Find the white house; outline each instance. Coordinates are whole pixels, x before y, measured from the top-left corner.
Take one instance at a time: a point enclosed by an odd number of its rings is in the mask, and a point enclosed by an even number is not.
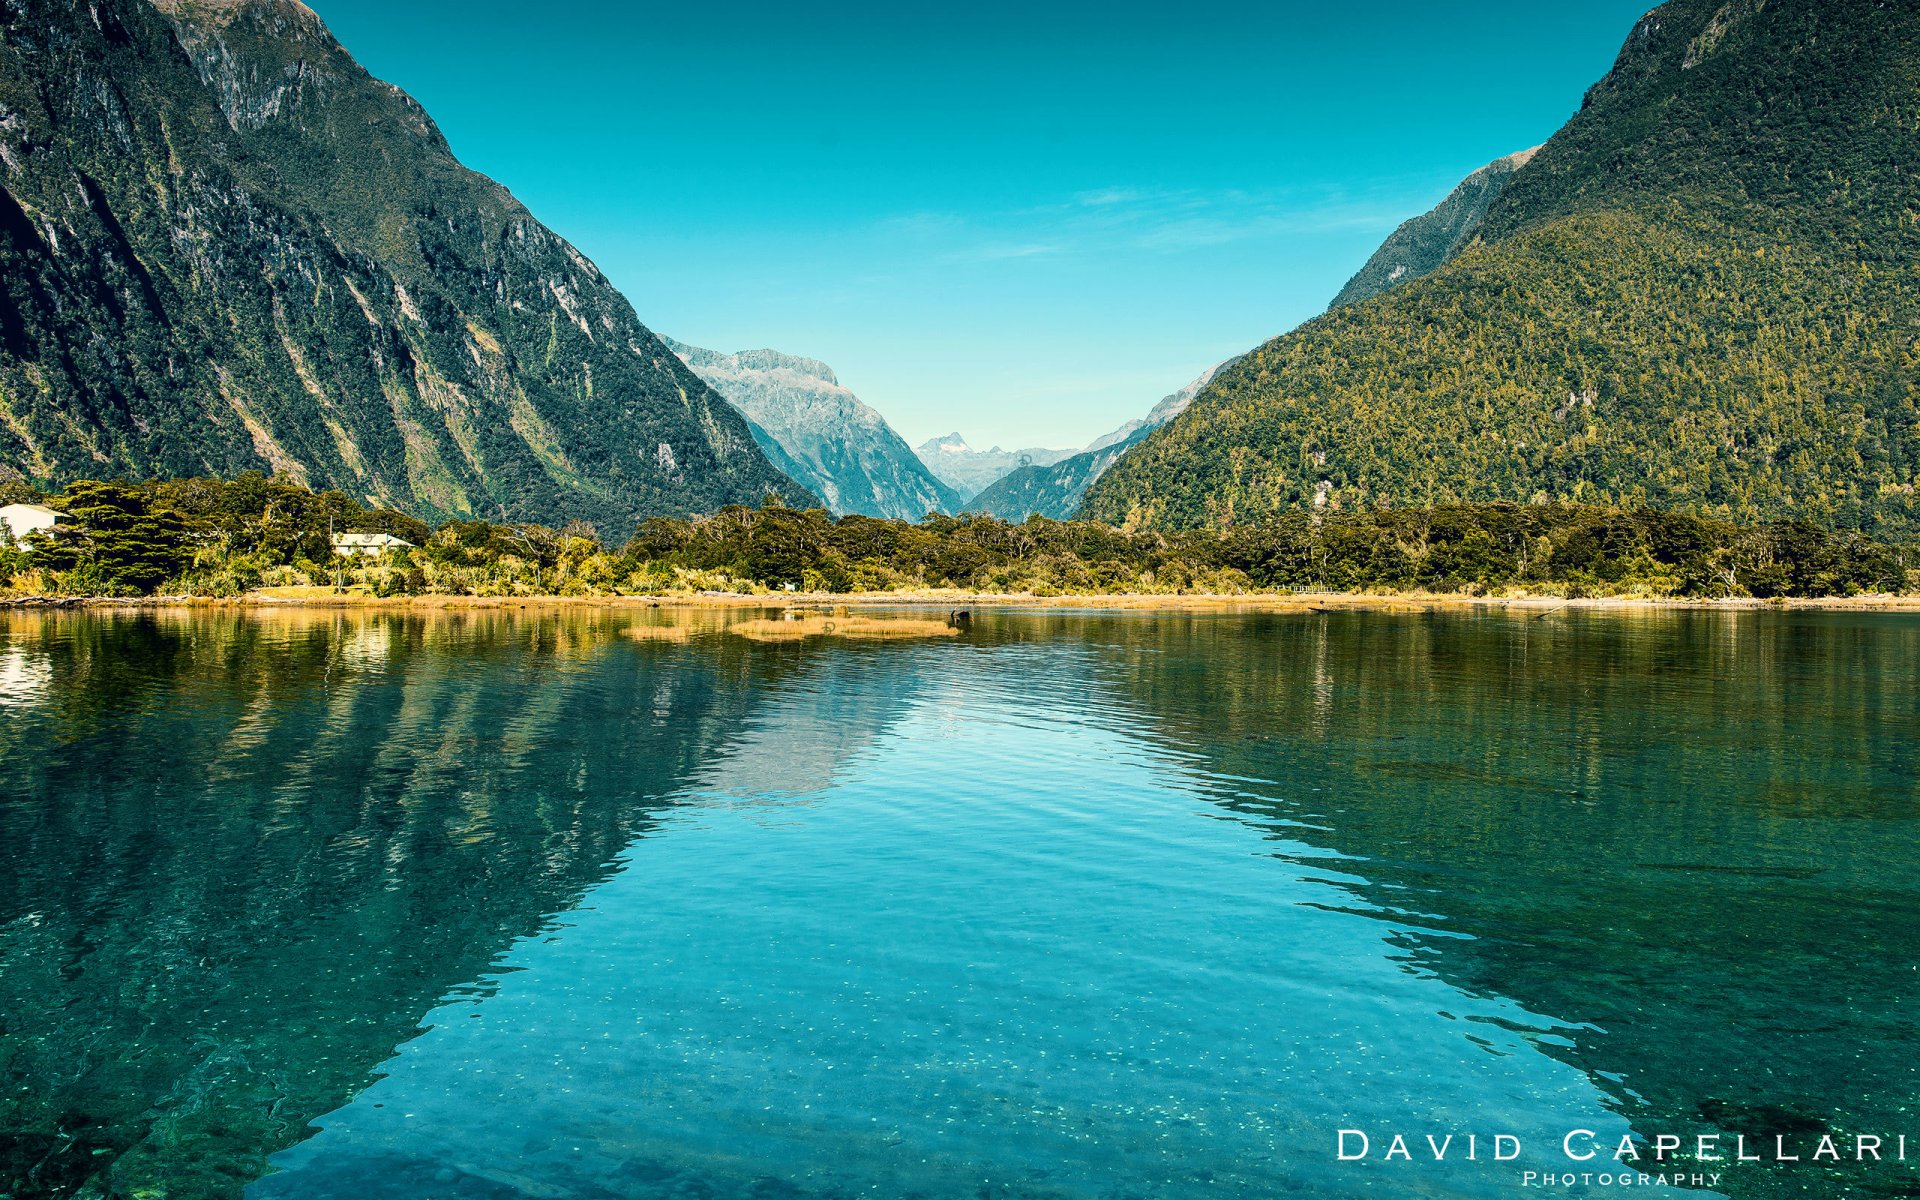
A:
[[[411,543],[387,533],[349,533],[333,535],[332,545],[335,552],[348,557],[377,557],[393,549],[414,548]]]
[[[0,519],[16,543],[23,543],[29,534],[45,530],[72,519],[69,515],[38,504],[15,503],[0,507]]]

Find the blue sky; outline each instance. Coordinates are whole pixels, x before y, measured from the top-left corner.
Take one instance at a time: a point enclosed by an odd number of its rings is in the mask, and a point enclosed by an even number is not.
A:
[[[821,358],[913,443],[957,429],[975,445],[1078,445],[1132,417],[1207,367],[1314,316],[1398,222],[1433,205],[1465,174],[1495,157],[1541,142],[1573,113],[1651,0],[1288,3],[856,2],[550,3],[533,9],[521,0],[309,0],[362,63],[422,101],[466,163],[498,179],[608,272],[652,329],[718,350],[771,347]]]

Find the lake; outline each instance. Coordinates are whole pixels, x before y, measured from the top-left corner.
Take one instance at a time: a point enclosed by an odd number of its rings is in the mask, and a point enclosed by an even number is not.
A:
[[[1718,1194],[1734,1197],[1920,1196],[1920,618],[1892,614],[1648,611],[1211,614],[982,611],[958,637],[758,643],[725,630],[742,613],[538,608],[436,612],[6,614],[0,635],[0,1196],[934,1198],[1441,1197]]]

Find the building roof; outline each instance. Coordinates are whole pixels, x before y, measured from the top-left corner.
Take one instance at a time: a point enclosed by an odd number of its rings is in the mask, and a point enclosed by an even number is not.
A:
[[[0,506],[0,512],[25,511],[60,518],[70,518],[69,514],[39,504],[25,503],[18,503]]]
[[[412,547],[411,543],[387,533],[348,533],[333,535],[332,544],[337,547]]]

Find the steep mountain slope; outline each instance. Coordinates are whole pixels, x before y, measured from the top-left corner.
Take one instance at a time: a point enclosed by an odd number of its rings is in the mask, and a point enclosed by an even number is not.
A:
[[[1798,516],[1892,533],[1912,533],[1920,446],[1920,6],[1875,0],[1673,0],[1638,23],[1612,72],[1590,91],[1582,111],[1512,178],[1469,245],[1432,275],[1327,315],[1225,369],[1189,410],[1108,471],[1090,490],[1084,512],[1103,519],[1166,526],[1247,523],[1303,506],[1549,498],[1665,506],[1742,518]]]
[[[1530,161],[1537,148],[1507,156],[1471,174],[1432,210],[1401,224],[1334,300],[1330,308],[1367,299],[1435,271],[1477,232],[1491,203],[1501,194],[1514,172]],[[1133,419],[1089,444],[1081,453],[1053,464],[1018,468],[986,488],[969,503],[970,510],[1018,521],[1033,513],[1054,519],[1068,519],[1078,510],[1090,485],[1125,454],[1144,442],[1153,431],[1180,414],[1226,363],[1218,364],[1182,390],[1164,399],[1144,417]]]
[[[1009,451],[996,446],[984,451],[973,449],[959,432],[929,440],[916,448],[916,454],[932,473],[968,502],[982,490],[1013,471],[1027,465],[1049,465],[1074,455],[1074,450],[1033,447]]]
[[[1015,470],[981,491],[968,505],[969,510],[1019,522],[1034,514],[1058,520],[1070,518],[1080,506],[1088,487],[1125,454],[1144,441],[1153,431],[1182,413],[1227,362],[1215,365],[1180,390],[1160,400],[1145,417],[1130,421],[1117,430],[1094,441],[1081,453],[1049,465],[1030,465]]]
[[[1140,426],[1118,443],[1109,443],[1097,450],[1082,452],[1048,466],[1031,465],[1018,468],[982,490],[966,506],[967,510],[1018,522],[1035,515],[1063,521],[1077,512],[1088,488],[1111,465],[1146,438],[1152,427]]]
[[[129,0],[8,0],[0,6],[0,471],[54,483],[80,476],[221,473],[262,467],[428,517],[589,518],[613,537],[644,515],[695,511],[799,489],[767,463],[741,418],[656,340],[598,270],[494,183],[460,166],[433,122],[405,95],[361,70],[307,7],[286,0]]]
[[[882,417],[841,384],[825,363],[766,349],[725,355],[663,338],[666,345],[744,415],[772,461],[819,496],[836,515],[851,513],[916,521],[933,511],[958,512],[962,499],[934,476]]]
[[[1401,225],[1334,299],[1331,308],[1356,303],[1382,293],[1399,284],[1424,277],[1445,263],[1476,233],[1491,205],[1504,191],[1515,172],[1532,160],[1539,147],[1501,158],[1470,175],[1432,210]]]

